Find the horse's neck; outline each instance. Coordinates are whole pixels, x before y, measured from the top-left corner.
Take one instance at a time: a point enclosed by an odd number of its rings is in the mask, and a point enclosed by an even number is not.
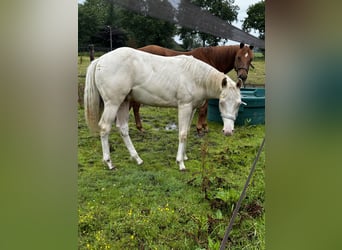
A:
[[[224,46],[224,49],[222,53],[225,55],[223,58],[224,63],[223,63],[225,66],[225,68],[223,72],[226,74],[227,73],[233,69],[234,69],[234,64],[236,55],[239,49],[239,46]]]
[[[217,98],[219,98],[220,95],[222,90],[222,81],[224,78],[224,74],[221,72],[216,71],[218,70],[212,69],[208,72],[207,77],[207,79],[205,79],[205,85],[206,99]]]
[[[225,73],[225,74],[232,70],[234,67],[234,63],[236,54],[238,50],[238,46],[215,46],[217,47],[212,47],[196,49],[192,51],[194,56],[199,55],[201,53],[202,60],[209,64],[221,72]]]

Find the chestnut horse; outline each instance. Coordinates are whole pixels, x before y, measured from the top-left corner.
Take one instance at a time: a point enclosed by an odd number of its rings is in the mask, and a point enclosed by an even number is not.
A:
[[[190,55],[212,66],[221,72],[226,74],[233,69],[235,69],[238,78],[245,82],[247,78],[249,69],[250,66],[254,56],[252,51],[253,47],[252,45],[248,46],[241,42],[240,45],[221,46],[209,47],[201,47],[190,51],[184,52],[176,51],[155,45],[150,45],[137,49],[139,50],[162,56]],[[207,119],[208,100],[206,100],[203,106],[199,110],[197,126],[197,132],[200,136],[204,132],[208,132]],[[140,104],[134,101],[133,100],[130,104],[133,108],[136,126],[141,132],[143,130],[139,112]]]

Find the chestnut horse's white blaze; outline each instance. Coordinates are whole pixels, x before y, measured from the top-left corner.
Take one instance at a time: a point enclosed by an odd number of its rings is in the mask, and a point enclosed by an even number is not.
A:
[[[108,137],[112,124],[115,123],[131,156],[139,164],[143,163],[132,143],[129,134],[128,122],[129,116],[129,101],[134,100],[140,103],[153,106],[178,108],[179,136],[178,152],[176,157],[180,170],[185,170],[184,160],[187,158],[185,154],[187,136],[195,109],[202,105],[205,99],[219,98],[219,107],[224,124],[223,129],[224,135],[232,135],[234,128],[234,121],[241,103],[240,88],[241,84],[233,82],[229,77],[207,64],[190,56],[163,57],[124,47],[110,52],[93,61],[89,66],[87,70],[84,98],[86,122],[91,130],[100,132],[103,155],[103,160],[111,170],[116,167],[111,162]],[[103,103],[103,112],[101,116],[101,99]]]

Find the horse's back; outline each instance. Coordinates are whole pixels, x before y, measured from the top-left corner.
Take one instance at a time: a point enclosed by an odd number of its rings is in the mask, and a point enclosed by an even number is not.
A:
[[[137,102],[154,106],[177,106],[177,100],[181,99],[190,101],[195,93],[202,91],[197,84],[207,78],[206,74],[210,71],[212,67],[190,56],[182,55],[171,57],[166,57],[152,54],[126,47],[121,47],[102,56],[97,65],[97,79],[100,86],[100,90],[106,99],[115,99],[120,96],[120,102],[126,96],[130,97]],[[201,101],[204,98],[200,97]]]
[[[123,76],[121,77],[129,78],[133,77],[137,74],[150,70],[153,63],[159,59],[151,60],[148,54],[129,47],[120,47],[110,52],[105,54],[99,58],[99,61],[97,65],[98,72],[102,71],[102,74],[107,74],[106,77],[109,77],[108,74],[118,77]]]
[[[164,48],[156,45],[146,45],[148,46],[143,46],[145,47],[138,48],[138,50],[154,54],[163,55]]]
[[[131,60],[132,57],[135,57],[135,51],[137,50],[127,47],[120,47],[103,55],[99,58],[98,59],[102,61],[102,64],[105,61],[122,61]]]
[[[125,64],[126,62],[129,64],[136,61],[140,63],[140,62],[144,62],[144,64],[149,64],[150,62],[151,61],[146,61],[146,59],[152,60],[152,64],[153,62],[154,61],[163,60],[161,55],[159,59],[155,57],[151,59],[150,55],[153,55],[151,53],[147,53],[147,51],[142,50],[138,49],[134,49],[129,47],[121,47],[114,50],[103,55],[101,58],[105,58],[110,60],[113,61],[121,62],[121,64]],[[152,56],[156,56],[156,53],[155,55]]]
[[[177,75],[181,74],[185,77],[190,75],[195,77],[195,74],[201,74],[205,71],[208,71],[212,67],[191,55],[186,55],[182,54],[170,57],[158,55],[127,47],[121,47],[105,54],[99,58],[97,63],[98,71],[109,71],[112,73],[120,72],[122,74],[137,75],[141,78],[145,75],[160,75],[174,77]]]
[[[139,74],[139,78],[141,75],[140,74],[148,73],[161,74],[166,75],[170,74],[174,75],[175,72],[182,70],[184,64],[197,64],[194,58],[184,55],[180,55],[173,57],[166,57],[127,47],[121,47],[106,54],[99,58],[98,68],[107,68],[113,72],[117,69],[122,69],[126,71],[130,74]]]
[[[210,65],[214,66],[211,59],[211,53],[207,52],[212,49],[210,48],[202,47],[194,49],[190,51],[177,51],[166,48],[156,45],[148,45],[138,49],[138,50],[146,52],[157,55],[166,56],[167,56],[190,55]]]
[[[138,85],[157,82],[162,82],[159,84],[169,84],[175,77],[175,72],[179,72],[182,70],[182,66],[187,58],[182,57],[165,57],[152,54],[127,47],[121,47],[100,57],[97,66],[97,72],[96,72],[98,80],[106,83],[103,84],[118,85],[125,85],[125,88],[133,88],[133,85]]]
[[[187,54],[188,52],[177,51],[170,49],[166,48],[156,45],[149,45],[142,47],[138,49],[138,50],[146,52],[157,55],[164,56],[173,56]]]

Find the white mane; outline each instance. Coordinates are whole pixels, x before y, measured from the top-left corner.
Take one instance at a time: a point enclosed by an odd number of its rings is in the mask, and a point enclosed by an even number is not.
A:
[[[210,92],[215,93],[221,92],[222,88],[222,81],[226,76],[224,73],[220,72],[210,65],[199,60],[192,56],[180,55],[176,58],[182,58],[182,68],[183,72],[187,72],[191,74],[196,75],[195,81],[199,86],[204,87]],[[234,82],[232,81],[226,81],[233,86]]]

